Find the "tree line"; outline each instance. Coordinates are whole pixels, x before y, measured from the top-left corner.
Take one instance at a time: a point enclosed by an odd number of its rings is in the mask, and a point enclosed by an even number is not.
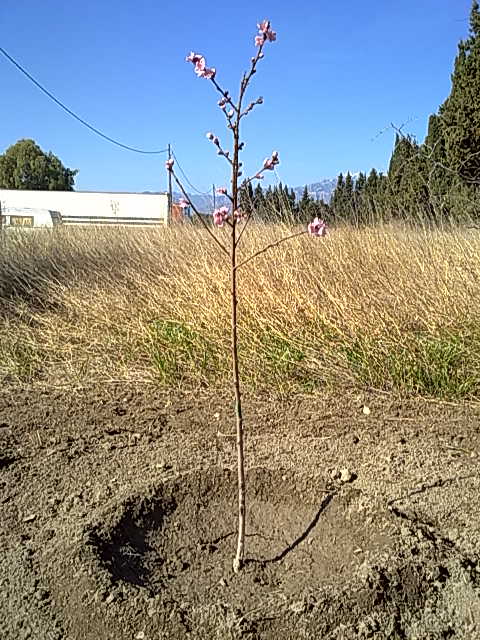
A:
[[[263,189],[259,182],[254,189],[251,182],[240,188],[240,207],[243,212],[253,214],[258,221],[268,222],[279,221],[289,224],[305,223],[316,216],[325,216],[329,211],[329,206],[323,202],[311,197],[306,186],[300,199],[296,197],[294,190],[281,183]]]
[[[430,115],[426,138],[420,145],[415,138],[398,130],[388,168],[388,172],[384,175],[372,169],[368,175],[361,173],[354,179],[349,175],[339,175],[330,205],[330,215],[334,218],[360,224],[383,220],[419,218],[435,222],[448,219],[455,220],[480,218],[480,13],[478,0],[473,0],[470,16],[469,37],[459,43],[452,76],[451,92],[435,114]]]

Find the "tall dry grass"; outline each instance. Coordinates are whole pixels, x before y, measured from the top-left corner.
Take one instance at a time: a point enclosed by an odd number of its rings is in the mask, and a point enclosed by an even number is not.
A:
[[[241,358],[244,382],[252,387],[268,387],[276,390],[309,389],[324,385],[361,385],[446,397],[477,397],[480,387],[480,231],[456,228],[437,230],[388,225],[361,229],[339,228],[324,240],[302,236],[265,253],[240,271]],[[229,336],[229,273],[223,257],[202,230],[194,226],[165,229],[98,228],[94,229],[64,228],[50,232],[8,234],[0,260],[0,371],[2,380],[17,383],[35,379],[57,385],[112,380],[157,380],[168,386],[223,385],[230,383]],[[278,225],[251,225],[241,249],[246,256],[291,230]]]

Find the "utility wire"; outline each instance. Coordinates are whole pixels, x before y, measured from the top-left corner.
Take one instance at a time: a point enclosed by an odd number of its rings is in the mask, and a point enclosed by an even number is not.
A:
[[[159,154],[166,153],[169,149],[155,150],[145,150],[136,148],[122,143],[108,136],[84,120],[65,105],[44,87],[25,69],[11,56],[0,46],[0,53],[4,55],[10,62],[46,95],[65,111],[74,118],[89,129],[101,137],[114,144],[120,147],[133,152],[143,154]]]
[[[207,195],[210,197],[210,192],[203,192],[198,189],[191,183],[186,174],[182,168],[174,152],[172,150],[172,155],[184,179],[190,187],[191,189],[195,191],[199,194],[204,196]]]

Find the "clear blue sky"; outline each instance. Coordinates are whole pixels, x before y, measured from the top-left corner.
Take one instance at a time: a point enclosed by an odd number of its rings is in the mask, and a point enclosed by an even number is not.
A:
[[[249,174],[274,148],[280,152],[279,178],[293,187],[351,170],[386,169],[393,141],[392,130],[379,135],[392,122],[423,140],[429,113],[434,112],[449,93],[451,71],[459,40],[467,35],[471,0],[371,0],[243,1],[240,8],[236,2],[142,0],[128,1],[0,0],[0,45],[70,108],[107,134],[131,146],[159,149],[171,143],[191,182],[203,192],[213,183],[226,184],[227,168],[204,136],[210,130],[225,140],[228,136],[211,82],[195,77],[192,66],[183,60],[191,49],[205,54],[208,65],[217,67],[217,79],[229,89],[236,90],[241,71],[249,65],[257,21],[269,17],[279,39],[266,47],[266,56],[251,87],[252,98],[262,94],[266,102],[245,120],[245,164]],[[76,189],[141,191],[166,189],[164,156],[142,156],[119,149],[99,138],[62,111],[0,55],[0,153],[20,138],[33,138],[43,149],[55,152],[67,166],[79,169]]]

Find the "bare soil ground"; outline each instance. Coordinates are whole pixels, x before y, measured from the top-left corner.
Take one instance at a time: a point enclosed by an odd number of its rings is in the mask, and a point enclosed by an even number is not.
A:
[[[248,562],[242,574],[234,575],[231,568],[235,545],[235,462],[230,397],[204,393],[170,394],[148,387],[113,386],[78,390],[4,389],[0,394],[0,635],[1,639],[146,640],[165,638],[244,638],[395,639],[480,638],[480,407],[347,393],[341,396],[245,397],[248,430]]]

